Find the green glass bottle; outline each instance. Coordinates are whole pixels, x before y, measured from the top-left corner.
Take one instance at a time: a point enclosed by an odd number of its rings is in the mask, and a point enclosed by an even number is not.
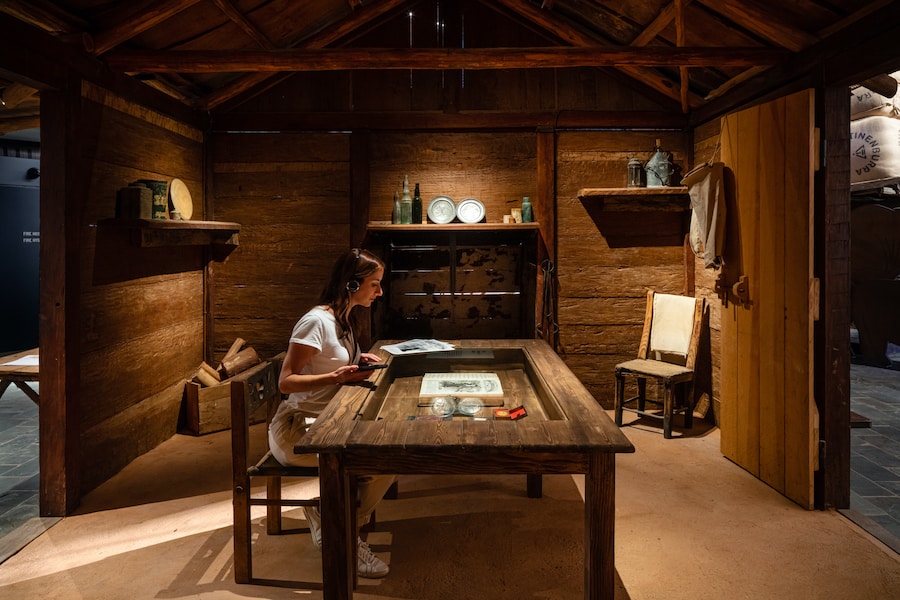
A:
[[[401,209],[400,214],[400,224],[408,224],[412,223],[412,202],[408,182],[408,174],[404,179],[401,195],[400,206]]]
[[[416,183],[412,201],[412,224],[421,224],[423,216],[422,213],[422,201],[420,195],[420,190],[419,183]]]

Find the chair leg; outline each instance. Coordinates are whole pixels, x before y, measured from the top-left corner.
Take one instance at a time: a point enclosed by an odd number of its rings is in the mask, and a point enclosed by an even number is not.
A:
[[[638,388],[638,410],[645,411],[646,395],[646,378],[640,376],[637,380]]]
[[[267,534],[272,535],[277,535],[282,533],[282,517],[281,506],[267,505]],[[281,477],[266,477],[267,498],[270,500],[276,500],[280,501],[282,496],[281,481]]]
[[[624,380],[624,375],[617,372],[615,376],[616,380],[615,395],[615,421],[616,425],[621,427],[623,423]]]
[[[684,417],[685,427],[689,429],[692,428],[693,420],[694,398],[694,386],[692,381],[683,386],[685,389],[687,396],[685,399],[685,415]]]
[[[672,425],[671,424],[674,405],[675,386],[669,382],[666,382],[665,387],[665,394],[663,412],[663,426],[664,438],[672,438],[671,429]]]
[[[234,548],[234,556],[235,582],[241,584],[250,583],[252,575],[251,524],[250,489],[250,481],[248,476],[241,484],[235,487],[233,498]]]

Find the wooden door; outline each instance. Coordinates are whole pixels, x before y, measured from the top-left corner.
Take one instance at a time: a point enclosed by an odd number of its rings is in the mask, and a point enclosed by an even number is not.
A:
[[[813,477],[816,466],[817,416],[813,393],[813,321],[815,315],[813,269],[813,236],[814,96],[811,89],[724,117],[722,124],[722,159],[728,170],[729,193],[723,279],[728,295],[721,313],[721,448],[724,455],[802,506],[813,508]],[[734,286],[743,280],[747,291],[744,302]]]

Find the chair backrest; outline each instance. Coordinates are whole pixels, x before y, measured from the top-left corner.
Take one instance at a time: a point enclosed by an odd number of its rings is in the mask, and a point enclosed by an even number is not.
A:
[[[656,293],[651,290],[648,295],[643,334],[638,354],[640,358],[667,362],[693,368],[702,321],[704,299],[668,294]]]
[[[249,427],[255,414],[264,405],[269,406],[275,399],[277,393],[277,376],[275,370],[276,357],[273,361],[266,361],[240,374],[231,380],[231,421],[233,474],[236,486],[245,476],[250,463],[249,450]]]

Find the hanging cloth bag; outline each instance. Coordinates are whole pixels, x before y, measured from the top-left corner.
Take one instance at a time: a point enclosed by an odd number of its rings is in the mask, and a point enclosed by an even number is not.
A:
[[[725,229],[725,207],[723,174],[724,162],[705,162],[687,173],[682,179],[681,184],[688,187],[691,200],[692,215],[690,226],[690,241],[691,247],[696,256],[703,259],[706,268],[718,268],[721,264],[721,254],[723,246]]]

